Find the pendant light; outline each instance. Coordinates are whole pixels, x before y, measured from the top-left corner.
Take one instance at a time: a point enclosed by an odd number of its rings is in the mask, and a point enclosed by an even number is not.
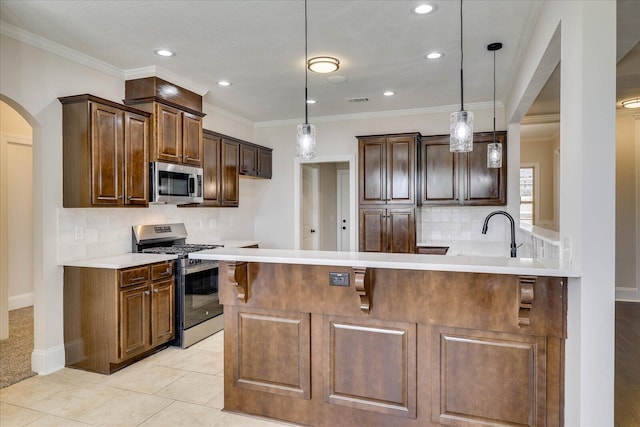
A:
[[[464,110],[463,69],[463,25],[462,0],[460,0],[460,26],[461,66],[460,73],[461,95],[461,110],[451,114],[450,125],[450,152],[469,152],[473,150],[473,113]]]
[[[487,46],[488,50],[493,52],[493,142],[488,145],[487,154],[487,168],[502,168],[502,144],[496,141],[496,114],[495,110],[496,100],[496,80],[495,76],[496,72],[495,57],[496,51],[502,48],[502,43],[496,42],[498,43],[492,43]]]
[[[300,159],[313,159],[315,156],[316,145],[315,136],[315,126],[308,123],[308,74],[307,67],[308,61],[307,38],[307,0],[305,0],[304,5],[305,43],[305,123],[297,126],[297,154]]]

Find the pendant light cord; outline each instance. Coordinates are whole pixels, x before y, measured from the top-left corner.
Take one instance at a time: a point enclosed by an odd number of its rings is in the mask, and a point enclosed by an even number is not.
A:
[[[493,53],[494,58],[493,59],[493,142],[496,143],[496,67],[495,63],[496,59],[496,50],[494,50]]]
[[[461,111],[464,111],[464,97],[463,76],[463,62],[464,58],[463,47],[463,15],[462,6],[463,0],[460,0],[460,33],[461,59],[460,79],[461,83]]]
[[[308,124],[308,65],[308,50],[307,41],[308,37],[307,30],[307,0],[305,0],[304,6],[305,22],[304,20],[305,30],[305,124]]]

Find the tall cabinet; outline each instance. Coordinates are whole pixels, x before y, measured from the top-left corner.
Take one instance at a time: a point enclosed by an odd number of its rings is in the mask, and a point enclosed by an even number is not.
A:
[[[378,252],[411,253],[415,252],[415,225],[417,152],[420,141],[420,133],[397,134],[366,136],[358,136],[359,209],[359,250],[365,252]]]

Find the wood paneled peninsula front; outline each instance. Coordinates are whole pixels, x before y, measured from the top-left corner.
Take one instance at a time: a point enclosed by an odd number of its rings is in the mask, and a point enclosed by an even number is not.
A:
[[[192,258],[220,260],[220,298],[225,312],[225,409],[312,426],[395,426],[468,425],[563,426],[564,361],[567,309],[566,277],[577,275],[569,269],[547,264],[541,260],[481,257],[375,253],[298,251],[269,249],[218,249],[191,254]]]

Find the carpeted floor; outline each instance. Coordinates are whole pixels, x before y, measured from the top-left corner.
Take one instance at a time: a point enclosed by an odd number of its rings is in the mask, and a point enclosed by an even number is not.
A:
[[[37,374],[31,371],[31,354],[34,348],[33,306],[25,308],[9,311],[9,338],[5,340],[0,340],[0,389]]]

